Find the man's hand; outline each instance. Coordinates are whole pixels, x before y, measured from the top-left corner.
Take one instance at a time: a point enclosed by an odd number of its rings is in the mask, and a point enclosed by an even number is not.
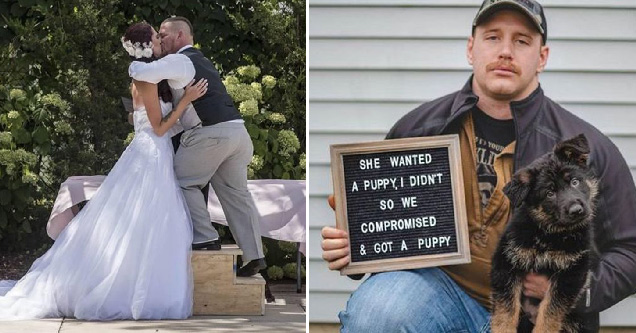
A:
[[[328,203],[332,209],[333,210],[335,211],[335,199],[333,194],[331,194],[330,196],[329,194],[327,201],[328,199]]]
[[[545,297],[550,285],[550,283],[547,276],[534,273],[528,273],[524,279],[523,284],[523,294],[528,297],[532,297],[541,300]]]
[[[323,227],[321,234],[323,239],[321,245],[323,252],[322,258],[329,263],[329,270],[339,270],[348,264],[350,260],[348,244],[348,235],[345,231],[330,227]],[[334,196],[330,195],[328,198],[328,202],[331,208],[335,210],[335,205]]]
[[[192,102],[202,96],[207,92],[208,84],[207,79],[202,78],[195,83],[194,79],[186,86],[182,99],[188,102]]]
[[[329,263],[329,270],[338,270],[347,265],[350,261],[348,244],[348,236],[346,232],[332,227],[324,227],[321,234],[323,238],[321,245],[323,252],[322,258]]]

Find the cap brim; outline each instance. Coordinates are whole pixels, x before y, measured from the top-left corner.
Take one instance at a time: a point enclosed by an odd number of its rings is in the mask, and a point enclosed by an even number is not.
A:
[[[541,24],[541,18],[539,18],[523,6],[519,4],[514,1],[507,1],[503,0],[491,5],[485,9],[478,13],[473,22],[473,27],[475,27],[479,24],[485,19],[491,16],[494,12],[505,9],[511,9],[515,10],[520,11],[526,15],[535,26],[542,35],[546,34]]]

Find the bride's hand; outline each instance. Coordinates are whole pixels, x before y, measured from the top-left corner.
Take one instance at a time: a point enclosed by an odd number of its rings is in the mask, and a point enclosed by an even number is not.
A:
[[[207,79],[203,78],[196,82],[196,84],[194,79],[185,87],[185,91],[182,99],[184,99],[191,102],[204,95],[207,91],[208,84]]]

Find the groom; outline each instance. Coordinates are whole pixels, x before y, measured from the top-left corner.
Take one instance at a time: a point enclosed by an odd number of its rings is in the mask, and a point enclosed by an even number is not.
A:
[[[184,113],[180,120],[184,130],[174,160],[175,172],[191,214],[194,232],[193,237],[193,249],[220,249],[219,235],[212,225],[207,208],[207,201],[202,189],[210,182],[218,197],[232,233],[243,252],[243,259],[248,263],[237,271],[237,276],[251,276],[266,267],[263,252],[257,211],[252,198],[247,189],[247,167],[252,158],[253,146],[242,119],[226,90],[214,65],[198,50],[193,47],[193,29],[189,20],[183,17],[171,17],[162,22],[159,32],[164,57],[151,63],[133,62],[129,68],[129,75],[136,80],[157,83],[166,78],[173,91],[175,103],[183,96],[183,89],[191,80],[208,79],[208,89],[205,95],[194,101]],[[170,112],[164,119],[172,116]]]

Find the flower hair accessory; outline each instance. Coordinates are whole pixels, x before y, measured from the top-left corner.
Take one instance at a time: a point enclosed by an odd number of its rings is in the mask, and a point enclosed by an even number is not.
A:
[[[133,44],[130,40],[126,40],[122,36],[121,41],[124,48],[128,53],[131,57],[135,57],[137,59],[144,57],[145,58],[150,58],[153,56],[152,43],[150,42],[146,42],[142,44],[140,42],[136,42]]]

